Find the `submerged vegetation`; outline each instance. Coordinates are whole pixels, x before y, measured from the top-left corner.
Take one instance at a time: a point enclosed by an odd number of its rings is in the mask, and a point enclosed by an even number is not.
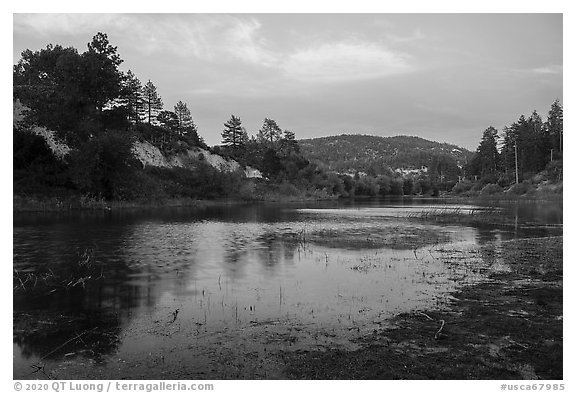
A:
[[[66,265],[54,257],[51,263],[34,265],[17,264],[13,276],[15,301],[19,304],[14,313],[14,342],[21,348],[29,363],[14,369],[17,378],[115,378],[306,379],[562,379],[563,357],[562,237],[548,233],[539,238],[515,238],[528,233],[500,230],[471,231],[484,239],[477,243],[453,241],[456,233],[468,227],[470,217],[489,221],[502,212],[495,208],[482,209],[458,207],[426,210],[401,219],[404,224],[382,221],[376,226],[374,218],[340,217],[316,221],[283,222],[255,230],[253,244],[239,233],[255,228],[249,222],[233,235],[234,249],[222,260],[232,276],[214,270],[202,279],[186,277],[185,263],[175,267],[168,258],[148,262],[135,258],[136,267],[116,260],[116,250],[110,266],[94,249],[79,249]],[[242,281],[242,267],[248,265],[261,269],[267,280],[244,281],[233,287],[234,278]],[[163,302],[155,298],[154,287],[168,279],[173,295]],[[128,275],[117,289],[113,275],[122,270]],[[145,300],[144,311],[133,304]],[[143,336],[149,346],[140,350]],[[171,232],[169,239],[178,239],[178,232]],[[61,308],[49,307],[61,300]],[[191,226],[183,223],[187,235]],[[287,266],[288,276],[280,273]]]
[[[466,286],[454,293],[454,299],[447,309],[418,311],[400,314],[394,318],[390,327],[364,338],[362,348],[352,351],[343,351],[338,349],[283,354],[289,377],[301,379],[530,379],[563,380],[563,354],[562,237],[552,237],[539,239],[513,240],[498,247],[488,242],[478,251],[492,258],[499,258],[511,269],[506,272],[489,271],[489,281]]]

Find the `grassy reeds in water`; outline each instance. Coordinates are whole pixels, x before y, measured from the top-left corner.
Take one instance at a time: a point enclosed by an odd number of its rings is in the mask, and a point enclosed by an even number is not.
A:
[[[27,292],[31,291],[52,293],[60,289],[68,289],[81,286],[83,289],[90,280],[103,278],[103,268],[97,262],[94,257],[94,253],[93,249],[89,248],[77,255],[78,259],[76,263],[70,268],[63,272],[57,271],[55,272],[48,266],[45,271],[32,271],[25,269],[18,270],[17,268],[13,268],[13,288],[14,292]]]
[[[408,217],[414,219],[439,222],[444,223],[457,223],[480,224],[507,225],[508,224],[513,223],[513,220],[502,213],[501,209],[496,207],[489,207],[466,209],[459,207],[447,207],[445,208],[436,208],[423,211],[415,212],[409,214]]]

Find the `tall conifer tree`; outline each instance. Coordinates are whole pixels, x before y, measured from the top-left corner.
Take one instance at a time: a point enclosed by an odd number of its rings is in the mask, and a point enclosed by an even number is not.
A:
[[[224,124],[225,128],[222,133],[222,143],[227,146],[236,149],[242,146],[246,141],[246,133],[241,124],[240,118],[235,116],[236,115],[231,115],[231,118]]]
[[[151,124],[155,121],[158,114],[163,108],[163,103],[161,98],[157,92],[156,86],[149,80],[142,88],[143,114],[148,123]]]

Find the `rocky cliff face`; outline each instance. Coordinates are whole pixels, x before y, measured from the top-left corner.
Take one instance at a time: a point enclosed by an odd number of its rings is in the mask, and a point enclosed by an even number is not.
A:
[[[139,141],[133,144],[133,152],[136,158],[145,166],[152,166],[170,168],[176,167],[185,168],[191,167],[194,161],[202,160],[219,170],[225,172],[230,172],[239,170],[243,170],[246,176],[252,178],[262,178],[260,171],[251,167],[242,168],[238,162],[212,153],[204,149],[196,147],[189,149],[183,153],[168,157],[164,156],[158,148],[148,142],[141,142]]]
[[[47,128],[34,125],[30,127],[22,127],[22,124],[25,118],[26,114],[30,109],[23,105],[17,99],[13,104],[13,129],[23,132],[29,132],[37,135],[43,138],[55,157],[60,160],[63,160],[66,155],[70,152],[71,148],[62,141],[57,138],[55,131],[49,130]]]

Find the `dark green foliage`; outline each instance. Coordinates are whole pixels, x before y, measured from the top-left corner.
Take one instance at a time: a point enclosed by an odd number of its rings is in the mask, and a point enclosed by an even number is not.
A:
[[[550,147],[553,151],[555,155],[554,158],[557,159],[562,157],[563,143],[563,108],[558,99],[556,99],[549,110],[548,117],[546,124],[546,128],[549,134],[550,138]]]
[[[174,107],[174,113],[177,120],[177,124],[176,128],[178,133],[186,138],[187,141],[193,146],[198,146],[204,148],[208,148],[203,139],[199,136],[197,127],[192,118],[190,111],[185,103],[179,101]]]
[[[83,53],[84,66],[83,84],[86,91],[88,102],[100,112],[104,110],[104,106],[119,96],[121,89],[121,85],[122,75],[117,67],[123,62],[117,53],[117,48],[110,45],[106,34],[99,32],[88,45],[88,51]]]
[[[491,195],[493,194],[502,192],[502,187],[496,184],[486,184],[482,189],[480,193],[482,195]]]
[[[132,139],[126,133],[110,131],[99,135],[83,143],[78,150],[71,152],[70,165],[71,178],[77,189],[83,193],[98,195],[108,199],[126,199],[130,197],[127,192],[134,169],[138,165],[135,161],[132,154]]]
[[[178,121],[178,126],[177,126],[179,133],[183,133],[184,129],[193,126],[193,122],[191,114],[186,104],[180,101],[174,106],[174,112],[176,116]]]
[[[530,188],[530,186],[527,182],[523,182],[521,183],[515,184],[510,188],[509,192],[515,195],[522,195],[527,193]]]
[[[265,176],[269,178],[273,178],[278,177],[283,168],[282,163],[275,150],[271,148],[267,148],[264,153],[261,166],[261,170]]]
[[[493,127],[489,127],[484,131],[481,142],[468,167],[468,175],[473,175],[482,176],[490,174],[494,174],[498,172],[500,168],[500,155],[497,146],[497,136],[498,131]]]
[[[412,178],[406,178],[403,183],[402,190],[403,194],[406,195],[411,195],[413,192],[414,182]]]
[[[403,188],[404,183],[402,179],[400,178],[393,178],[391,184],[391,194],[394,195],[404,195]]]
[[[356,188],[355,193],[356,195],[371,196],[377,196],[379,193],[379,186],[375,178],[369,176],[365,176],[358,179],[356,183]]]
[[[460,182],[456,183],[452,190],[452,192],[456,194],[460,194],[471,190],[474,184],[474,183],[470,181],[465,180]]]
[[[174,168],[159,168],[153,167],[144,172],[150,177],[154,179],[162,185],[163,197],[170,198],[181,198],[179,197],[211,199],[225,197],[234,197],[241,188],[245,180],[244,172],[222,172],[208,164],[202,161],[197,161],[194,169]]]
[[[265,117],[263,125],[259,131],[257,138],[260,143],[266,143],[272,146],[278,142],[282,136],[282,132],[281,128],[277,125],[276,121]]]
[[[129,124],[135,124],[141,121],[141,114],[143,111],[142,86],[140,80],[133,74],[131,70],[128,70],[127,73],[123,74],[120,85],[120,94],[118,100],[119,105],[124,108]]]
[[[174,112],[165,110],[158,113],[157,119],[161,126],[168,131],[173,132],[179,132],[179,120],[177,116]]]
[[[379,195],[384,196],[390,195],[392,190],[392,188],[391,184],[392,180],[390,177],[383,175],[376,177],[376,179],[379,189]]]
[[[562,108],[557,100],[552,105],[547,122],[543,123],[541,118],[535,110],[528,119],[523,114],[517,122],[504,129],[503,144],[501,151],[502,163],[502,170],[507,174],[513,173],[515,178],[517,162],[518,180],[528,179],[546,168],[551,161],[562,158],[560,150],[562,135]]]
[[[163,107],[163,103],[161,98],[158,94],[156,86],[149,80],[143,87],[141,92],[142,102],[141,116],[145,118],[148,124],[152,124]]]
[[[296,139],[294,132],[288,130],[284,130],[284,136],[280,140],[280,150],[284,156],[293,153],[300,154],[300,147]]]
[[[106,116],[106,112],[111,109],[113,101],[120,96],[122,73],[117,69],[122,61],[116,52],[116,48],[110,45],[105,34],[99,32],[88,45],[88,50],[81,55],[75,48],[64,48],[59,45],[49,45],[44,49],[34,52],[27,50],[22,53],[22,58],[14,67],[13,78],[14,98],[20,99],[22,103],[31,109],[30,118],[32,122],[56,131],[73,146],[96,132],[102,131],[113,116]],[[88,122],[90,127],[85,127]]]
[[[244,131],[241,124],[241,119],[232,114],[231,117],[224,125],[225,128],[222,132],[222,144],[232,150],[238,149],[245,144]]]
[[[41,137],[30,132],[24,131],[15,131],[13,135],[13,184],[15,193],[24,194],[49,193],[50,188],[68,187],[65,171],[67,170],[67,164],[56,159],[46,144],[45,140]]]
[[[35,52],[27,50],[22,53],[22,58],[14,68],[13,79],[14,97],[19,99],[25,105],[30,108],[30,120],[35,123],[43,125],[59,132],[62,137],[72,136],[72,131],[78,130],[78,124],[90,113],[85,93],[82,88],[83,68],[82,59],[75,48],[64,48],[59,45],[55,46],[49,45],[45,49]]]

